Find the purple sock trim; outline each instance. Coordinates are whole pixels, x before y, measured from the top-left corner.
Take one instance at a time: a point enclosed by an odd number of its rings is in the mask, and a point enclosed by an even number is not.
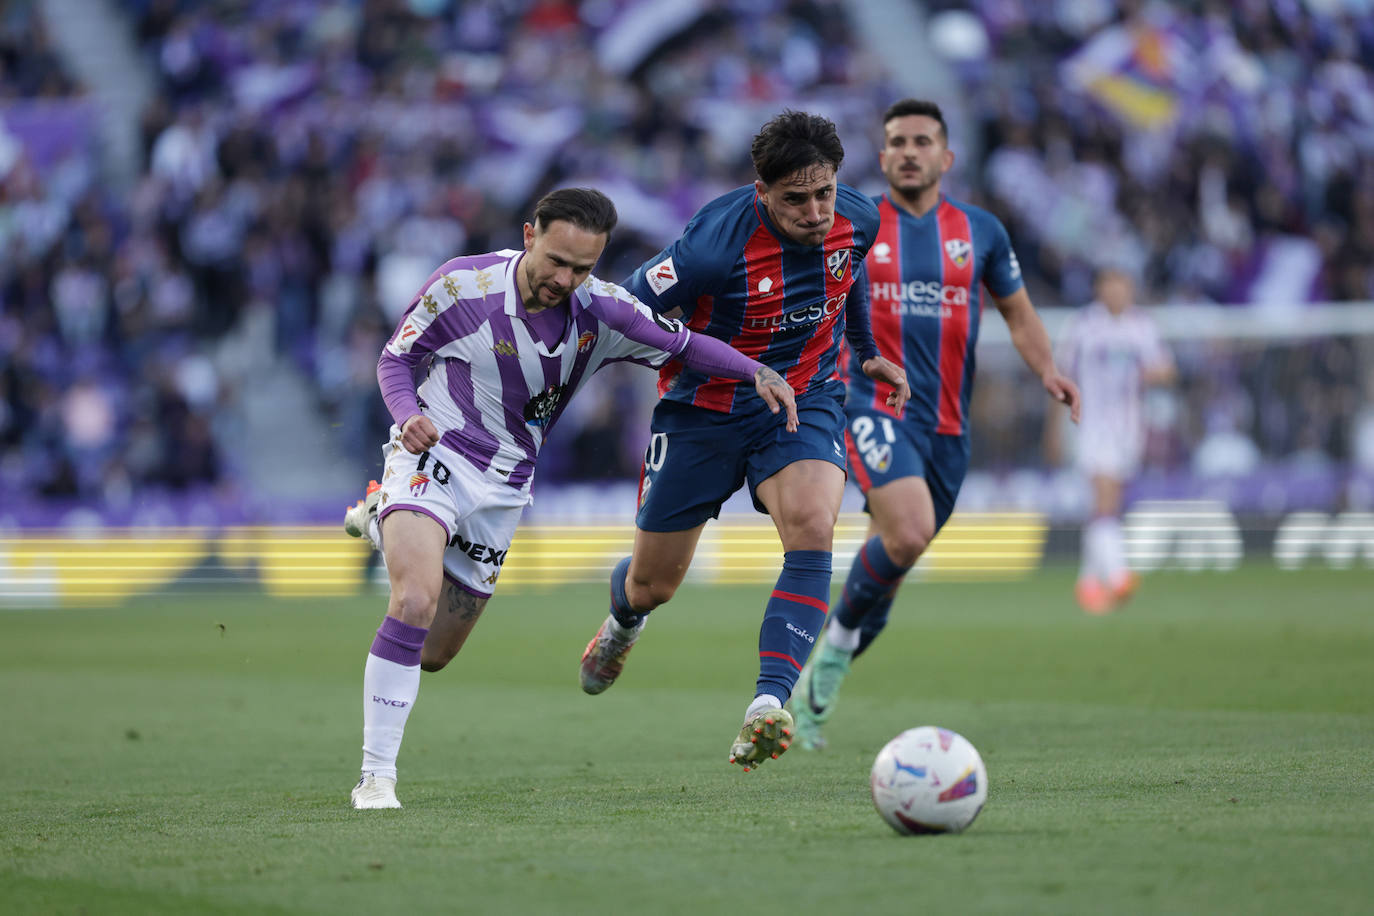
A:
[[[410,626],[395,618],[387,616],[378,629],[370,650],[370,654],[406,667],[420,665],[421,648],[428,630],[427,628]]]

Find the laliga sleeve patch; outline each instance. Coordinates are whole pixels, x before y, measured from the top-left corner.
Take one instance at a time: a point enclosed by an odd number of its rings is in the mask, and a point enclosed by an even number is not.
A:
[[[408,354],[411,350],[413,343],[420,335],[420,330],[411,319],[408,319],[390,343],[392,351],[397,354]]]
[[[659,296],[678,283],[678,277],[671,256],[647,269],[646,277],[650,287]]]

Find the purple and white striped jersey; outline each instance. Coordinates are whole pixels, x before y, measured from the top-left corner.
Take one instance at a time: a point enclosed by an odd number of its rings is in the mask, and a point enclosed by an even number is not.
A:
[[[1080,427],[1083,435],[1100,431],[1108,435],[1138,435],[1143,426],[1143,372],[1170,366],[1174,362],[1151,317],[1140,307],[1132,307],[1116,316],[1104,305],[1095,301],[1084,307],[1071,323],[1056,348],[1056,361],[1062,370],[1077,382],[1082,396]]]
[[[591,276],[571,294],[563,337],[549,348],[528,325],[529,318],[517,288],[515,271],[525,252],[506,250],[449,260],[434,273],[409,306],[379,359],[378,372],[386,402],[399,427],[421,410],[441,432],[442,442],[489,476],[522,490],[530,485],[538,451],[572,395],[597,369],[611,362],[630,361],[656,368],[684,351],[692,334],[682,323],[656,315],[623,288]],[[425,372],[417,393],[413,380],[415,371]]]

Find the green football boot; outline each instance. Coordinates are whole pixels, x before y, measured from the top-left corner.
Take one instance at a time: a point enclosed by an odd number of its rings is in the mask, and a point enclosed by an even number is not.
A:
[[[827,746],[821,728],[831,715],[837,700],[840,686],[849,671],[854,651],[835,648],[827,641],[824,631],[802,671],[789,703],[795,720],[797,741],[804,750],[817,750]]]

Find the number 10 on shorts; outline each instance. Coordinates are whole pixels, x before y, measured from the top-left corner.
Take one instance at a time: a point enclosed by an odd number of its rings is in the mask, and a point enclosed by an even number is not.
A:
[[[638,506],[643,505],[652,483],[652,474],[661,469],[666,459],[668,446],[667,433],[656,432],[651,435],[650,441],[646,449],[638,497]]]

